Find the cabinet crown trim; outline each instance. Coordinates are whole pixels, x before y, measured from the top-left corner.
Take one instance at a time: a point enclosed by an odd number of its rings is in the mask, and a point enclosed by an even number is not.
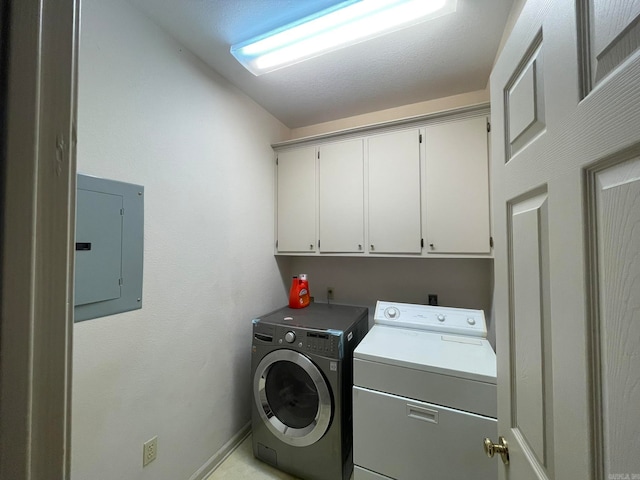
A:
[[[315,142],[325,139],[333,139],[345,136],[362,135],[360,134],[378,131],[394,127],[406,127],[414,125],[419,126],[443,119],[461,119],[466,117],[486,114],[490,114],[490,103],[483,103],[454,109],[446,110],[388,121],[371,124],[353,128],[335,131],[317,135],[299,138],[272,144],[272,148],[276,149],[308,143]]]

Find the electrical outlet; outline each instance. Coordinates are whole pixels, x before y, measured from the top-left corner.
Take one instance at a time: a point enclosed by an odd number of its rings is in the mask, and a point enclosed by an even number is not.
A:
[[[438,295],[436,294],[428,294],[428,304],[433,306],[437,306],[438,304]]]
[[[157,436],[155,436],[143,444],[143,466],[145,466],[157,458]]]
[[[327,300],[333,300],[334,296],[334,291],[333,287],[328,287],[327,290]]]

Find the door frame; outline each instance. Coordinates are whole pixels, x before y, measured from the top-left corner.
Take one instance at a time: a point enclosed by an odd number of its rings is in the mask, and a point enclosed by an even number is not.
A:
[[[75,213],[75,132],[77,85],[77,62],[80,0],[10,0],[2,3],[2,20],[2,98],[6,107],[2,127],[3,148],[1,153],[4,183],[2,191],[2,262],[0,335],[0,478],[31,479],[68,479],[70,475],[71,365],[73,322],[73,288]]]

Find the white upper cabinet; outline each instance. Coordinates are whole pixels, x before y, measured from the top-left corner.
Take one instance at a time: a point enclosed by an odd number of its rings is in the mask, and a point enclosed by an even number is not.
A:
[[[419,139],[420,131],[416,128],[368,137],[368,209],[369,253],[416,254],[421,253],[420,174],[420,146]]]
[[[320,253],[363,253],[364,247],[364,174],[363,139],[350,140],[319,145],[319,155],[318,168],[319,178],[319,223]]]
[[[287,253],[313,253],[316,249],[316,148],[312,146],[280,151],[277,156],[277,251]]]
[[[425,145],[425,160],[426,164],[425,181],[426,210],[425,239],[425,253],[472,254],[490,253],[489,187],[488,170],[487,119],[483,116],[426,126]]]
[[[277,254],[450,257],[489,257],[493,252],[491,246],[487,117],[484,110],[463,118],[451,116],[428,119],[422,125],[415,122],[401,129],[381,128],[358,135],[354,132],[341,132],[340,136],[320,139],[314,143],[305,141],[302,146],[278,145],[276,250]]]

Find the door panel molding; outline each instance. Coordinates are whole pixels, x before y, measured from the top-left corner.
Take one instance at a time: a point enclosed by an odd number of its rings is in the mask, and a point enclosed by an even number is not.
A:
[[[635,330],[640,331],[639,320],[633,321],[633,292],[625,291],[619,274],[625,277],[626,285],[640,285],[640,260],[623,266],[617,265],[616,258],[630,258],[619,252],[635,248],[635,258],[640,258],[640,234],[636,234],[637,240],[621,235],[605,236],[617,219],[621,231],[632,234],[640,226],[640,159],[640,143],[599,161],[585,172],[585,206],[589,301],[588,318],[591,396],[593,457],[592,466],[594,478],[606,478],[610,474],[634,474],[636,466],[620,465],[620,457],[616,457],[609,448],[622,450],[629,458],[636,459],[628,448],[637,449],[633,441],[618,437],[640,430],[640,422],[633,423],[634,416],[625,407],[632,409],[640,400],[640,394],[629,391],[629,382],[639,382],[640,360],[627,350],[635,348],[628,342],[640,337],[640,333],[629,331],[636,324]],[[609,332],[609,337],[618,335],[614,342],[619,348],[613,349],[607,336]],[[607,426],[612,423],[618,425],[615,433]],[[617,377],[624,372],[624,382]],[[611,388],[615,389],[615,395],[610,394]]]
[[[577,29],[578,49],[577,55],[579,68],[580,96],[580,100],[584,99],[593,88],[592,75],[591,48],[590,15],[591,17],[590,0],[576,0],[576,25]]]
[[[510,374],[512,414],[511,425],[513,433],[518,432],[524,452],[546,477],[553,477],[553,402],[551,368],[551,336],[549,296],[550,275],[549,266],[548,192],[546,185],[508,202],[508,254],[509,288]]]
[[[578,45],[578,54],[581,82],[581,99],[585,98],[598,85],[604,81],[619,66],[640,49],[640,0],[628,0],[625,6],[627,18],[622,22],[610,15],[621,7],[608,0],[578,0],[576,4]],[[595,23],[595,17],[602,19],[602,23]]]
[[[541,28],[526,51],[520,63],[504,88],[505,136],[506,163],[527,145],[544,133],[545,127],[543,48],[543,33]]]

